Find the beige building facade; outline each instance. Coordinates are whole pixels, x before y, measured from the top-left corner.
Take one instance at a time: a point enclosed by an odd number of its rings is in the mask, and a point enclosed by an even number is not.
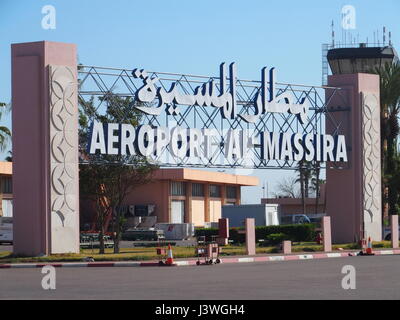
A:
[[[13,207],[12,184],[12,162],[0,162],[0,216],[11,217],[12,215]]]
[[[155,215],[157,215],[157,222],[172,223],[192,223],[197,227],[203,226],[208,222],[217,222],[222,214],[222,205],[236,204],[240,204],[242,186],[257,186],[259,182],[258,178],[249,176],[245,176],[216,172],[183,168],[177,169],[160,169],[156,171],[153,178],[153,182],[135,189],[127,198],[125,205],[155,205]]]

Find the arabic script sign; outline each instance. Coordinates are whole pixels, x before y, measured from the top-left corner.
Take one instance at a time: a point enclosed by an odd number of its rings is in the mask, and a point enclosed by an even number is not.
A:
[[[137,92],[135,97],[138,102],[147,103],[151,103],[157,98],[159,104],[155,107],[151,107],[141,106],[136,108],[145,113],[151,115],[159,116],[163,110],[162,106],[170,104],[185,105],[193,105],[220,108],[223,118],[228,119],[234,119],[238,116],[237,111],[236,89],[237,71],[235,63],[231,63],[229,67],[229,78],[227,76],[225,63],[221,63],[220,68],[219,90],[214,80],[207,82],[202,85],[195,88],[193,95],[183,94],[179,91],[176,82],[172,83],[170,89],[166,90],[162,87],[156,88],[158,77],[151,78],[145,70],[134,69],[132,75],[143,80],[143,85]],[[274,67],[269,70],[269,82],[267,82],[267,69],[265,66],[261,72],[261,88],[257,93],[254,100],[254,107],[255,111],[253,115],[243,114],[238,114],[242,119],[249,123],[254,123],[258,120],[259,116],[269,112],[283,113],[287,112],[297,115],[301,123],[307,122],[307,112],[309,108],[309,104],[305,97],[297,104],[292,103],[292,96],[286,91],[280,94],[276,94],[276,71]],[[229,79],[229,91],[226,91],[227,83]]]

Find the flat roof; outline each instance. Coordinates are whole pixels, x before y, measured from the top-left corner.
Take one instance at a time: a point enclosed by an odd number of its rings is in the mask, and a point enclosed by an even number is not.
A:
[[[3,175],[12,175],[12,162],[10,162],[0,161],[0,174]]]
[[[238,185],[243,186],[255,186],[259,185],[259,178],[252,176],[237,175],[219,172],[200,170],[185,168],[164,168],[162,169],[158,169],[154,174],[154,179],[165,180],[185,180],[203,182],[226,184]],[[0,162],[0,174],[5,175],[12,175],[12,162]]]
[[[186,168],[177,168],[169,169],[165,168],[156,170],[154,175],[154,179],[165,180],[183,180],[213,183],[228,184],[238,185],[243,186],[255,186],[259,185],[259,178],[252,176],[237,175],[231,174],[212,171],[199,170]]]

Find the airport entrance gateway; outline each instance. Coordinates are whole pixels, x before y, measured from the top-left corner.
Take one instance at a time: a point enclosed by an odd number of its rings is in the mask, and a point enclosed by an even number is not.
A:
[[[144,69],[123,69],[88,66],[81,66],[79,70],[80,83],[79,98],[81,109],[90,108],[90,125],[86,150],[89,161],[102,161],[104,155],[132,155],[137,154],[148,157],[161,166],[221,168],[292,169],[301,160],[318,161],[322,164],[328,161],[339,167],[347,166],[347,149],[343,123],[332,116],[325,101],[323,88],[277,82],[278,71],[273,68],[262,68],[259,80],[240,79],[238,75],[238,65],[221,63],[216,69],[218,76],[208,76],[148,71]],[[342,96],[341,88],[332,88],[331,96]],[[130,124],[133,110],[139,120],[136,126]],[[331,131],[326,132],[327,125]]]
[[[40,42],[16,44],[12,46],[13,102],[13,145],[15,208],[15,253],[32,255],[71,252],[79,252],[79,164],[110,162],[113,156],[145,156],[163,167],[293,169],[299,160],[318,161],[327,171],[327,214],[332,216],[333,240],[342,241],[366,233],[376,240],[380,237],[380,180],[379,131],[379,80],[377,76],[364,74],[331,76],[328,88],[278,82],[279,71],[271,67],[261,68],[259,80],[240,79],[240,65],[235,63],[221,63],[213,76],[150,71],[134,60],[128,69],[77,65],[75,44]],[[78,127],[79,110],[88,118],[87,125]]]

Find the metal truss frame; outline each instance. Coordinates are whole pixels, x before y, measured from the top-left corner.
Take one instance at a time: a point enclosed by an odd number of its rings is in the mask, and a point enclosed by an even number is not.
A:
[[[299,103],[304,97],[309,103],[308,122],[302,124],[295,115],[288,113],[268,113],[261,115],[258,121],[253,124],[246,122],[239,116],[232,120],[223,118],[217,108],[194,105],[186,106],[172,104],[165,107],[171,112],[166,112],[157,117],[143,113],[140,120],[141,124],[170,127],[179,126],[190,128],[215,128],[219,133],[218,141],[225,142],[224,130],[231,129],[246,130],[256,140],[261,131],[277,132],[324,134],[327,122],[334,130],[334,134],[344,134],[344,123],[336,121],[331,113],[336,111],[328,110],[327,106],[333,97],[342,96],[343,106],[339,111],[344,112],[349,111],[346,105],[343,88],[320,86],[310,86],[299,84],[277,83],[277,94],[290,91],[295,103]],[[96,111],[101,114],[107,114],[107,99],[97,99],[110,95],[135,99],[135,93],[142,85],[141,80],[131,76],[132,69],[113,68],[93,66],[79,66],[78,70],[79,78],[79,101],[87,101],[93,97]],[[153,160],[163,167],[192,167],[225,168],[280,169],[294,169],[297,163],[293,161],[273,160],[266,161],[261,158],[261,145],[256,143],[254,148],[250,148],[251,155],[247,155],[247,159],[239,159],[226,163],[214,164],[208,159],[198,159],[198,163],[193,163],[187,158],[179,159],[162,153]],[[193,94],[196,87],[214,80],[219,91],[219,77],[161,72],[147,71],[149,77],[159,77],[158,86],[166,90],[170,88],[171,83],[175,82],[180,91],[184,94]],[[238,114],[251,114],[254,109],[254,99],[260,88],[262,81],[237,79],[236,83],[237,93]],[[215,158],[222,157],[224,149],[222,142],[214,153]],[[163,152],[170,152],[166,147]],[[329,92],[329,96],[324,96]]]

